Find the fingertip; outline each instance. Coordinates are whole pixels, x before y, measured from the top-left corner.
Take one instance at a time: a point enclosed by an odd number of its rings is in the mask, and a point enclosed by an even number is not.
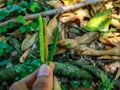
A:
[[[50,67],[52,70],[53,71],[54,71],[55,65],[53,62],[50,62]]]

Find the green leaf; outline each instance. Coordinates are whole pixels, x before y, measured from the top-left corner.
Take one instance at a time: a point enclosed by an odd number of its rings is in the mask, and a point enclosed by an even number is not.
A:
[[[7,31],[7,26],[4,26],[0,28],[0,33],[3,33]]]
[[[18,11],[19,15],[22,11],[25,15],[27,13],[26,10],[28,9],[24,8],[20,8]]]
[[[39,29],[39,38],[40,50],[40,58],[42,63],[44,63],[45,62],[44,58],[45,60],[44,55],[44,41],[43,28],[43,20],[41,15],[38,15],[39,27],[38,25]]]
[[[21,6],[23,6],[27,8],[29,7],[28,3],[26,1],[22,1],[20,2]]]
[[[4,51],[1,47],[0,50],[0,56],[3,55]]]
[[[9,62],[10,64],[10,60],[2,60],[4,61],[0,62],[0,67],[6,66]]]
[[[23,16],[21,15],[19,16],[18,16],[16,20],[18,20],[16,21],[22,24],[26,23],[26,21],[25,21]]]
[[[1,41],[0,42],[0,48],[4,49],[8,47],[7,44]]]
[[[91,85],[89,81],[86,80],[82,83],[85,88],[89,88]]]
[[[5,2],[7,3],[7,8],[11,8],[13,4],[13,3],[14,2],[10,1]]]
[[[36,10],[40,8],[39,4],[37,2],[33,2],[31,6],[30,5],[30,9],[32,12],[36,12]]]
[[[26,31],[26,27],[24,26],[20,26],[20,29],[19,29],[21,33],[27,32]]]
[[[67,45],[66,43],[67,47],[73,46],[70,44],[72,43],[67,43]]]
[[[11,13],[7,10],[0,10],[0,20],[1,20],[5,17],[9,15]]]
[[[59,33],[59,29],[58,26],[55,32],[53,41],[52,50],[51,49],[50,54],[48,60],[48,61],[52,61],[53,59],[54,54],[56,50],[56,48],[58,37]]]
[[[62,90],[68,90],[67,87],[66,87],[63,85],[61,85]]]
[[[80,81],[70,81],[71,86],[74,88],[79,88],[80,86]]]
[[[38,27],[38,23],[37,22],[34,22],[30,23],[30,25],[33,29],[37,29]]]
[[[9,11],[12,12],[19,10],[21,7],[18,5],[13,6]]]
[[[37,2],[33,2],[33,4],[34,8],[39,9],[40,7],[38,3]]]
[[[111,11],[111,9],[109,9],[102,12],[98,13],[94,16],[94,17],[89,20],[88,24],[84,27],[82,28],[88,31],[100,31],[110,25],[111,20],[112,19],[108,18],[109,14]]]
[[[30,6],[30,10],[33,12],[35,12],[35,10],[34,6]]]
[[[8,28],[11,29],[13,28],[14,24],[15,23],[11,22],[8,24]]]

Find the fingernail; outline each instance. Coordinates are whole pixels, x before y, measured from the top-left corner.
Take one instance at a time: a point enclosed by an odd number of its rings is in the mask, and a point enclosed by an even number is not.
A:
[[[43,64],[40,68],[38,73],[38,77],[41,76],[48,76],[49,74],[49,66],[45,64]]]

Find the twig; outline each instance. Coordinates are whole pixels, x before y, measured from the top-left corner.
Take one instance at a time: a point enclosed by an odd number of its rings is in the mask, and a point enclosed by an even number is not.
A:
[[[40,13],[32,14],[24,16],[24,19],[27,20],[32,19],[36,19],[38,16],[40,14],[43,16],[53,15],[54,14],[58,13],[62,13],[72,10],[77,9],[83,6],[94,3],[101,2],[104,0],[93,0],[91,1],[89,0],[85,2],[81,2],[73,5],[61,7],[62,8],[57,8],[52,10],[40,12]],[[1,23],[0,22],[0,27],[7,25],[11,22],[12,22],[16,23],[16,21],[17,23],[16,18],[15,18],[8,20]]]

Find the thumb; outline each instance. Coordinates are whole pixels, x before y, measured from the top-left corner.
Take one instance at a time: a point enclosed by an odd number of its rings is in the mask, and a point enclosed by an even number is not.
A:
[[[52,90],[53,86],[53,71],[47,64],[43,64],[40,68],[38,72],[37,78],[33,85],[33,90]]]

